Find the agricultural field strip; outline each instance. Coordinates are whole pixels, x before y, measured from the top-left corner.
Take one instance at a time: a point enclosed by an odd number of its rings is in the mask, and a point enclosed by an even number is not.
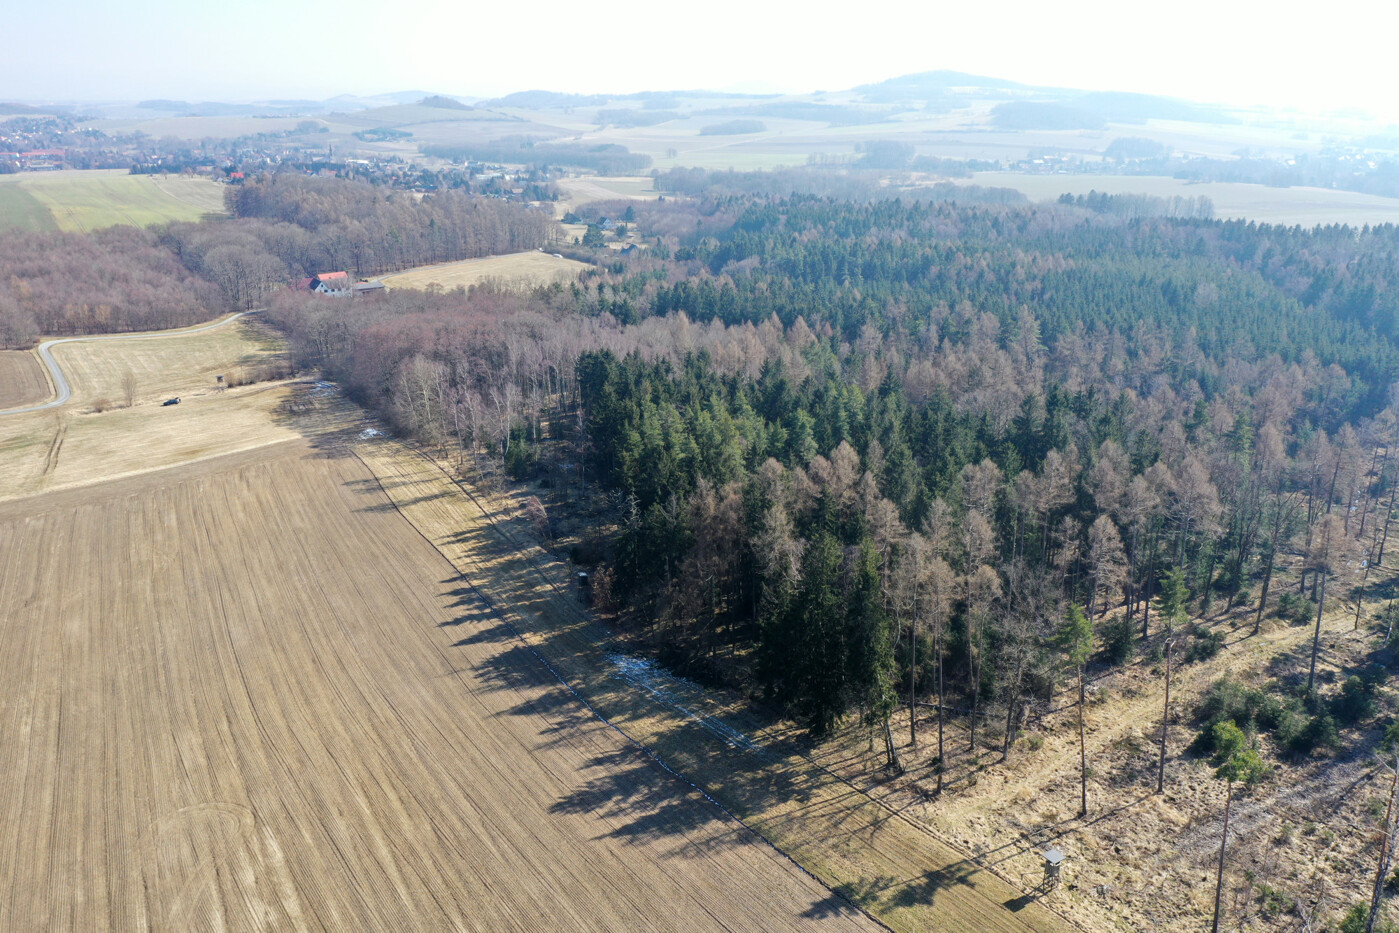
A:
[[[12,778],[1,789],[0,926],[8,930],[164,927],[179,929],[270,928],[643,929],[813,929],[841,919],[821,887],[692,794],[681,793],[503,637],[480,602],[457,588],[451,568],[382,495],[374,480],[354,458],[313,454],[301,443],[272,458],[232,458],[166,478],[113,483],[110,496],[58,494],[0,507],[0,534],[18,544],[18,558],[0,567],[0,678],[8,701],[0,709],[0,764]],[[856,928],[870,928],[865,917],[845,912]]]
[[[608,661],[609,639],[544,572],[527,548],[518,547],[476,501],[427,459],[389,440],[358,444],[354,448],[401,511],[525,639],[606,720],[699,787],[827,885],[844,894],[894,930],[978,930],[987,933],[1073,929],[1067,921],[915,823],[896,814],[791,748],[768,745],[766,761],[711,731],[690,716],[630,685]],[[717,709],[699,712],[722,719]]]
[[[592,267],[587,263],[571,259],[555,258],[552,254],[535,250],[476,258],[411,268],[381,276],[376,280],[398,288],[422,288],[435,283],[446,289],[477,284],[488,279],[499,279],[509,281],[528,281],[535,284],[545,284],[576,279],[579,273]]]
[[[51,352],[53,347],[70,344],[102,341],[168,339],[189,336],[221,327],[246,315],[260,313],[255,310],[234,313],[214,322],[180,330],[63,338],[47,340],[39,344],[36,351],[47,370],[54,386],[56,386],[55,398],[43,403],[22,407],[0,410],[0,416],[21,414],[59,407],[68,401],[72,395],[71,386]]]
[[[221,186],[209,178],[135,176],[121,170],[67,170],[59,172],[0,176],[0,188],[15,195],[0,194],[0,204],[10,203],[11,210],[0,210],[0,223],[32,229],[59,229],[82,232],[117,225],[145,226],[166,221],[199,220],[203,215],[224,213]],[[33,204],[21,210],[26,199]]]
[[[0,406],[16,406],[33,404],[52,394],[52,387],[45,369],[33,353],[26,351],[0,351]]]

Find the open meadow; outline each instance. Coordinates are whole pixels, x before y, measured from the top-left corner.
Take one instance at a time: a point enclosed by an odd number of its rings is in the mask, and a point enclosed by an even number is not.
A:
[[[556,211],[560,216],[567,211],[591,202],[628,199],[637,200],[654,200],[660,193],[655,189],[653,180],[648,176],[593,176],[582,175],[561,178],[557,183],[563,195],[556,206]]]
[[[1399,223],[1399,199],[1346,191],[1304,187],[1271,187],[1262,185],[1220,182],[1192,183],[1176,178],[1153,176],[1123,176],[982,172],[958,183],[1017,189],[1034,201],[1054,200],[1063,194],[1083,195],[1093,191],[1110,194],[1138,193],[1161,197],[1209,197],[1214,204],[1215,216],[1222,219],[1240,218],[1265,223],[1310,226],[1343,223],[1358,227],[1368,224]]]
[[[0,225],[31,230],[89,231],[117,225],[145,226],[172,221],[196,221],[207,214],[223,214],[223,186],[208,178],[188,176],[132,175],[122,170],[69,170],[43,173],[34,172],[0,175]]]
[[[298,437],[282,415],[293,389],[282,382],[266,382],[229,389],[219,387],[217,376],[235,376],[235,382],[282,364],[281,347],[256,325],[243,320],[186,335],[64,343],[52,350],[72,388],[72,398],[59,408],[0,417],[0,500],[71,486],[86,485],[120,475],[157,469],[199,458],[219,455]],[[15,374],[15,382],[3,381],[6,396],[16,396],[6,408],[42,401],[53,393],[33,354],[8,351],[0,356],[0,375]],[[128,372],[133,380],[131,406],[124,397]],[[180,396],[182,404],[164,407],[163,400]]]
[[[576,260],[557,257],[550,253],[532,250],[517,253],[472,259],[415,268],[382,276],[378,279],[391,288],[424,289],[431,285],[441,286],[445,290],[466,288],[490,281],[516,286],[531,286],[571,281],[590,265]]]

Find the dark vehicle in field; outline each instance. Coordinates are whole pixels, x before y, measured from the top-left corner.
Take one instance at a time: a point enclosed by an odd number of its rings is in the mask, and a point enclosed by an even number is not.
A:
[[[180,398],[178,397],[167,399],[163,404],[162,402],[163,406],[167,406],[176,405],[180,403]]]

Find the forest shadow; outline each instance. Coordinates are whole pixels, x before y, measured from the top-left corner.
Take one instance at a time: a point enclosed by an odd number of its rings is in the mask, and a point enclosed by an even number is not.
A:
[[[368,413],[344,399],[318,394],[324,392],[313,380],[300,380],[289,383],[293,394],[271,410],[272,424],[296,433],[306,441],[318,459],[342,459],[354,456],[351,444],[365,428]],[[318,419],[316,415],[337,415],[344,415],[333,423]]]
[[[550,813],[591,816],[613,825],[597,838],[612,838],[639,845],[670,841],[676,844],[670,857],[698,856],[751,843],[750,831],[731,819],[681,778],[662,769],[649,755],[629,744],[592,757],[579,771],[589,775],[574,791],[552,804]]]
[[[959,885],[970,885],[973,877],[981,869],[970,861],[964,859],[936,869],[930,869],[917,879],[906,882],[899,886],[890,902],[892,906],[908,908],[918,906],[935,906],[938,895],[948,888]]]

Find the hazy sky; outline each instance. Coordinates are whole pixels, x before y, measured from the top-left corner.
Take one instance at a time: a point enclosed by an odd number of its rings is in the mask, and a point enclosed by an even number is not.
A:
[[[1315,110],[1358,107],[1399,120],[1392,46],[1399,22],[1399,5],[1338,0],[1306,4],[1195,0],[1148,4],[1124,0],[1037,0],[809,3],[721,0],[687,3],[492,2],[244,0],[230,4],[159,0],[130,4],[84,0],[66,4],[0,0],[7,26],[0,64],[0,99],[238,99],[368,94],[415,88],[477,97],[533,88],[584,92],[755,86],[790,91],[833,90],[915,71],[947,68],[1041,84],[1150,92],[1239,104],[1261,103]]]

